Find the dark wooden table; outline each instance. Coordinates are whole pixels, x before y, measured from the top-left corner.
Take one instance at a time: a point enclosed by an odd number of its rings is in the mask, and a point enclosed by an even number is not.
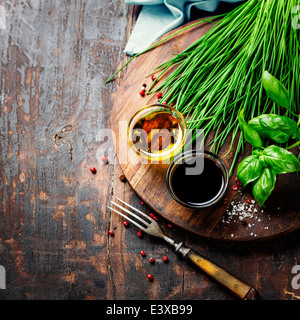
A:
[[[103,142],[97,133],[102,129],[111,127],[110,116],[112,105],[111,93],[116,90],[116,81],[105,85],[104,82],[115,70],[117,64],[128,59],[122,53],[139,10],[136,6],[126,6],[123,1],[85,0],[15,0],[0,2],[6,9],[6,30],[0,30],[0,103],[0,151],[1,155],[0,184],[0,264],[6,270],[6,289],[0,289],[0,299],[79,299],[118,300],[155,299],[228,300],[233,298],[230,294],[195,268],[178,257],[172,250],[159,241],[146,236],[139,238],[135,227],[124,228],[120,219],[106,208],[114,194],[150,213],[127,184],[118,179],[122,173],[114,155],[106,166],[97,163],[97,151]],[[210,260],[220,265],[257,289],[262,299],[279,300],[300,299],[300,290],[292,287],[292,267],[300,264],[299,249],[299,231],[268,242],[233,244],[211,241],[185,232],[175,227],[169,229],[166,222],[159,216],[159,221],[168,235],[200,252]],[[146,280],[149,272],[155,277],[153,283]],[[152,256],[157,260],[152,266],[147,260]],[[97,167],[97,173],[93,175],[90,171],[91,167]],[[161,261],[165,254],[169,259],[168,264]],[[144,259],[140,254],[142,249],[148,254]],[[115,236],[111,237],[107,232],[114,229]]]

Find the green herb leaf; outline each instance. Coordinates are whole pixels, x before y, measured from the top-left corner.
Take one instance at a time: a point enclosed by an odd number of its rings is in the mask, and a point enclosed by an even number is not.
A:
[[[255,199],[260,205],[264,205],[265,202],[271,194],[275,187],[276,181],[276,175],[275,171],[270,168],[266,167],[268,168],[264,168],[262,173],[258,180],[254,183],[252,191],[253,195]]]
[[[274,114],[264,114],[250,120],[248,124],[258,132],[261,136],[270,138],[276,142],[280,143],[284,143],[288,141],[291,136],[297,136],[298,130],[297,123],[293,120],[287,117],[281,116]]]
[[[249,125],[247,123],[244,118],[244,109],[242,109],[239,114],[238,118],[239,124],[244,135],[245,140],[250,143],[253,147],[257,148],[261,148],[263,145],[262,141],[257,131],[254,129]]]
[[[262,78],[262,84],[267,94],[274,102],[280,106],[287,108],[289,108],[290,104],[290,94],[281,82],[267,71],[264,71]]]
[[[296,157],[290,152],[284,149],[274,145],[271,145],[265,149],[260,157],[259,156],[260,160],[270,166],[277,174],[281,174],[294,172],[300,170],[300,163]]]
[[[252,153],[253,155],[257,155],[260,156],[261,155],[263,151],[260,149],[253,149]]]
[[[258,155],[253,155],[246,157],[239,165],[237,171],[237,177],[243,186],[245,186],[259,178],[262,172],[263,168],[263,166],[259,159]]]

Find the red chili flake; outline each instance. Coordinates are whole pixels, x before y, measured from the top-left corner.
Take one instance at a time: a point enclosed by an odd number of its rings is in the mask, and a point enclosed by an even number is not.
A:
[[[105,164],[109,163],[108,162],[108,159],[106,155],[105,154],[102,158],[102,162]]]
[[[238,187],[240,187],[241,184],[239,183],[241,182],[237,182],[236,185]]]
[[[233,185],[232,190],[237,191],[238,189],[238,187],[237,186],[234,186]]]
[[[239,181],[237,177],[234,179],[236,183],[237,182]]]
[[[139,93],[142,97],[145,96],[145,90],[140,90]]]
[[[164,103],[163,101],[163,104],[167,105],[167,104],[166,100]]]
[[[159,217],[155,216],[152,218],[156,221],[158,221],[158,218]]]
[[[141,256],[145,257],[146,255],[145,251],[140,251]]]
[[[149,261],[152,265],[155,261],[155,260],[152,256],[149,260]]]
[[[167,256],[165,256],[162,258],[164,262],[168,262],[169,261]]]
[[[142,205],[145,203],[142,201],[138,202]]]
[[[251,199],[249,199],[251,198],[247,199],[247,203],[250,204],[251,204]]]
[[[171,229],[173,227],[172,224],[168,223],[170,224],[167,224],[167,227]]]
[[[157,98],[160,99],[162,98],[162,93],[160,92],[158,93],[157,94]]]
[[[124,221],[123,224],[125,227],[128,227],[129,225],[128,221]]]
[[[154,218],[154,215],[155,214],[151,213],[148,215],[152,218]]]
[[[108,233],[112,236],[114,236],[114,231],[113,230],[109,230]]]
[[[138,231],[137,234],[139,238],[140,236],[140,239],[143,235],[142,231]]]
[[[156,80],[156,76],[154,75],[151,76],[152,81]]]
[[[147,278],[151,283],[153,280],[153,276],[150,274],[149,275],[148,273]]]
[[[91,167],[93,168],[90,168],[90,171],[94,174],[97,172],[95,167]]]

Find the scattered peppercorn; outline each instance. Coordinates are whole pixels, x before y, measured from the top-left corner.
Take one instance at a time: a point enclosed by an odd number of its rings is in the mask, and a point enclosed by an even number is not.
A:
[[[140,251],[141,256],[145,257],[146,255],[145,251]]]
[[[239,181],[237,177],[234,179],[236,183],[237,182]]]
[[[236,185],[232,187],[232,190],[237,191],[238,189],[238,187]]]
[[[155,261],[155,260],[152,256],[149,260],[149,261],[152,265]]]
[[[112,236],[114,236],[114,231],[113,230],[109,230],[108,233]]]
[[[97,172],[95,167],[91,167],[93,168],[90,168],[90,171],[94,174]]]
[[[160,99],[162,98],[162,93],[160,92],[157,93],[157,98]]]
[[[164,262],[168,262],[169,261],[167,256],[165,256],[162,258]]]
[[[152,218],[155,216],[153,215],[155,214],[151,213],[148,215]]]
[[[128,227],[129,225],[128,221],[124,221],[123,224],[125,227]]]
[[[248,225],[246,220],[244,218],[243,220],[242,218],[241,223],[243,226],[247,226]]]
[[[172,224],[168,223],[170,224],[167,224],[167,227],[171,229],[173,227]]]
[[[145,90],[140,90],[139,93],[142,97],[145,96]]]
[[[155,216],[152,218],[156,221],[158,221],[158,218],[159,217]]]
[[[109,163],[108,162],[108,159],[106,155],[105,154],[102,158],[102,162],[105,164]]]
[[[124,175],[120,175],[119,178],[120,181],[125,182],[126,182],[126,177]]]
[[[150,274],[149,275],[148,273],[147,278],[151,283],[153,280],[153,276]]]
[[[249,199],[251,198],[247,199],[247,203],[250,204],[251,204],[251,199]]]
[[[156,76],[154,75],[151,76],[152,81],[156,80]]]
[[[142,231],[138,231],[137,234],[139,238],[140,236],[140,239],[143,235]]]
[[[145,203],[142,201],[138,202],[142,205]]]

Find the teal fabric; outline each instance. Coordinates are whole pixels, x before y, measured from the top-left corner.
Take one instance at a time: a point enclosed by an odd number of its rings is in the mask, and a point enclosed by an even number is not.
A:
[[[244,0],[188,0],[124,0],[128,4],[144,5],[143,6],[129,40],[124,51],[129,55],[133,55],[141,52],[145,50],[157,39],[169,31],[179,26],[190,19],[192,7],[212,13],[218,8],[220,2],[235,3],[243,1]]]

